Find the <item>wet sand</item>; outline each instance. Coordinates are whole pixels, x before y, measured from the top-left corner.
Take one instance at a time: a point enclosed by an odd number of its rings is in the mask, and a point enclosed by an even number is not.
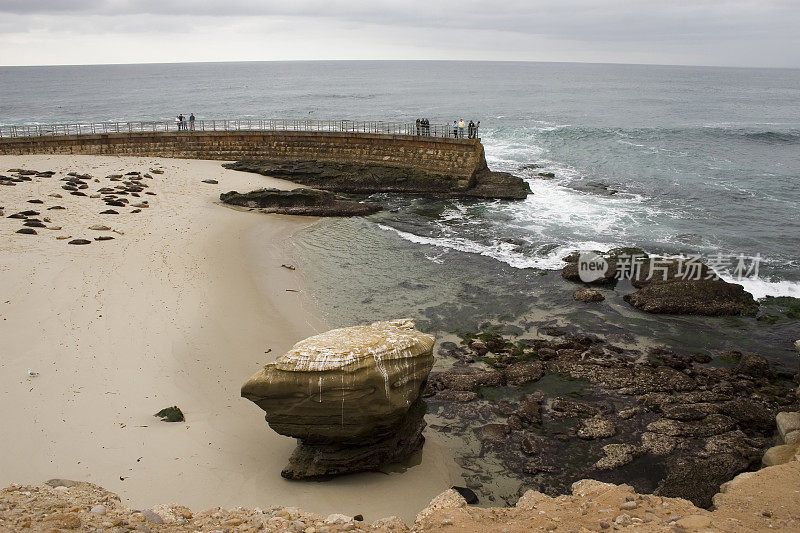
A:
[[[93,482],[121,495],[135,509],[175,500],[198,509],[213,506],[298,506],[310,512],[362,514],[368,519],[395,514],[409,520],[435,496],[458,478],[447,448],[430,432],[419,464],[401,472],[352,475],[325,482],[288,482],[278,475],[295,442],[270,430],[257,407],[239,396],[239,387],[259,366],[277,357],[300,339],[328,329],[302,291],[302,264],[295,272],[280,266],[295,261],[288,252],[291,236],[316,220],[233,210],[218,204],[219,192],[264,187],[295,188],[293,183],[223,169],[219,162],[129,157],[69,156],[1,156],[0,171],[12,168],[58,171],[54,178],[38,178],[0,190],[0,204],[7,215],[30,208],[39,211],[62,230],[37,229],[38,235],[16,234],[23,220],[0,219],[0,332],[4,355],[0,362],[0,421],[5,436],[0,441],[0,483],[40,483],[53,476]],[[137,170],[145,172],[160,165],[165,172],[148,181],[150,206],[137,215],[122,207],[119,215],[99,215],[107,207],[98,199],[70,196],[58,180],[68,172],[88,173],[100,179],[86,193],[111,184],[103,176]],[[186,414],[186,423],[160,423],[152,413],[175,404]],[[77,247],[55,236],[92,239],[102,233],[115,239]],[[92,224],[105,224],[120,233],[88,230]],[[26,203],[35,197],[46,202],[42,205]],[[219,185],[202,183],[206,178],[218,179]],[[52,205],[63,205],[65,210],[47,211]]]

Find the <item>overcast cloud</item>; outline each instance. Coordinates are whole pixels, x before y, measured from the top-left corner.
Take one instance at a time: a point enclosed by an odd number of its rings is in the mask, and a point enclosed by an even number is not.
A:
[[[312,59],[459,59],[570,61],[784,67],[800,68],[800,0],[542,0],[497,2],[467,0],[345,1],[297,0],[293,1],[105,0],[0,0],[0,65]]]

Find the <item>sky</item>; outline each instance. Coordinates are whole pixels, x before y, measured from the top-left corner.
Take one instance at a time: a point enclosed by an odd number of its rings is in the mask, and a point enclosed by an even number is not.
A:
[[[286,60],[388,59],[558,61],[800,68],[800,0],[514,0],[503,2],[488,0],[279,0],[0,0],[0,65],[29,65]]]

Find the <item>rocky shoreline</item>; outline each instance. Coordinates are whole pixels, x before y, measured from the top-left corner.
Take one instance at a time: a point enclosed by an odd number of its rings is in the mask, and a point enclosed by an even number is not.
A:
[[[241,161],[223,164],[224,168],[255,173],[290,181],[310,187],[342,193],[361,194],[371,194],[383,192],[433,195],[443,197],[468,197],[488,199],[521,200],[531,193],[529,185],[521,178],[505,172],[490,171],[485,163],[469,178],[443,174],[432,174],[418,170],[385,166],[324,162],[311,160],[286,162],[258,161]]]
[[[255,190],[245,193],[232,191],[220,194],[220,200],[226,204],[258,210],[265,213],[271,213],[307,216],[365,216],[377,212],[381,208],[376,204],[348,199],[326,191],[299,188],[287,191],[271,188]]]
[[[715,510],[700,509],[685,499],[638,493],[628,485],[616,485],[588,479],[574,482],[565,495],[551,497],[533,490],[527,491],[513,507],[483,508],[469,506],[462,496],[451,489],[434,498],[426,508],[420,511],[410,526],[395,515],[366,523],[361,515],[332,514],[324,517],[293,507],[210,509],[196,512],[180,504],[163,504],[145,509],[133,509],[123,504],[117,495],[93,484],[55,478],[40,486],[11,485],[0,491],[0,533],[23,531],[42,531],[183,532],[207,531],[336,533],[341,532],[412,531],[420,533],[446,531],[504,531],[508,533],[535,531],[571,532],[576,531],[625,531],[662,532],[795,530],[800,527],[800,501],[787,489],[800,483],[800,461],[794,461],[742,475],[725,484],[714,497]]]
[[[720,484],[742,472],[760,467],[764,452],[774,443],[775,417],[779,412],[800,410],[794,373],[773,370],[765,357],[737,352],[684,354],[657,347],[644,351],[625,343],[625,338],[613,339],[543,327],[534,338],[509,339],[487,330],[467,337],[461,344],[443,343],[438,354],[452,361],[451,369],[432,373],[424,394],[429,404],[430,427],[464,442],[457,452],[467,486],[485,498],[511,504],[527,490],[534,489],[550,495],[563,494],[574,481],[588,477],[616,483],[625,482],[642,491],[687,499],[700,507],[709,507]],[[497,476],[506,478],[506,483],[497,483]]]

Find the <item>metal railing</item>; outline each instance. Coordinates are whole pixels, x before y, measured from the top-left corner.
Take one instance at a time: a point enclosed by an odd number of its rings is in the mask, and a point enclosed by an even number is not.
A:
[[[243,130],[262,131],[308,131],[430,136],[435,137],[478,137],[476,127],[471,133],[467,127],[454,131],[453,125],[433,124],[426,126],[418,126],[414,123],[385,122],[375,121],[326,120],[242,119],[231,120],[200,120],[179,122],[174,121],[77,123],[22,125],[0,125],[0,138],[38,137],[63,135],[68,136],[96,134],[156,132],[231,131]]]

